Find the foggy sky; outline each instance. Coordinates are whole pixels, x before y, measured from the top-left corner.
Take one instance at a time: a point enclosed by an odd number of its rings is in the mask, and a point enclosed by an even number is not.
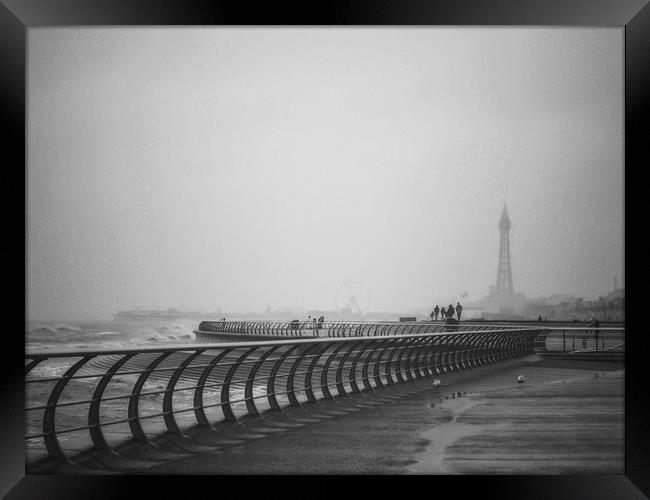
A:
[[[621,287],[623,268],[623,29],[327,28],[136,29],[28,29],[27,287],[29,319],[103,318],[130,307],[249,311],[288,306],[336,310],[336,293],[342,282],[354,280],[367,286],[369,311],[398,311],[456,301],[464,291],[469,302],[481,298],[496,281],[499,236],[498,221],[505,201],[511,220],[511,256],[515,291],[533,297],[565,292],[591,300],[612,290],[615,275]]]

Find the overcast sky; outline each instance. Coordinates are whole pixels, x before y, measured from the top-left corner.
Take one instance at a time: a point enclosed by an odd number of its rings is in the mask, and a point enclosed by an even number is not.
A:
[[[511,256],[515,291],[534,297],[563,292],[591,299],[610,291],[623,274],[623,30],[619,28],[577,29],[449,28],[216,29],[28,29],[28,311],[30,319],[78,319],[110,317],[116,310],[134,307],[242,311],[289,306],[337,309],[337,290],[344,281],[359,281],[368,289],[367,310],[399,311],[455,301],[466,291],[467,301],[480,299],[496,281],[499,236],[498,221],[505,201],[511,220]]]

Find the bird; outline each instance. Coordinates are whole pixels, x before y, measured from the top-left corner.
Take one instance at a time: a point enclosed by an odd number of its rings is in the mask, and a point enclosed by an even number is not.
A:
[[[433,382],[433,386],[435,389],[439,389],[437,388],[439,387],[441,383],[439,379],[435,379]]]
[[[518,375],[516,380],[518,384],[523,384],[525,380],[523,375]]]

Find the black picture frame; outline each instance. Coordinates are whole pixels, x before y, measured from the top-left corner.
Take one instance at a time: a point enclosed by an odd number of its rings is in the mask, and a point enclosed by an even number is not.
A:
[[[21,357],[24,351],[24,339],[16,312],[22,306],[15,290],[27,281],[15,262],[25,261],[26,212],[21,222],[16,214],[22,193],[22,208],[26,210],[26,111],[25,78],[27,28],[39,26],[137,25],[305,25],[309,26],[354,25],[549,26],[618,26],[625,29],[625,189],[626,329],[627,333],[625,403],[625,475],[597,476],[447,476],[411,477],[430,494],[436,494],[439,487],[449,486],[464,494],[470,486],[478,493],[508,498],[641,498],[650,494],[650,445],[649,393],[644,362],[648,352],[645,331],[630,331],[630,313],[636,278],[630,271],[630,231],[633,226],[630,188],[638,174],[648,163],[645,148],[649,110],[650,68],[650,7],[646,0],[380,0],[303,3],[302,9],[274,3],[254,8],[243,2],[209,2],[197,0],[0,0],[0,99],[3,118],[7,126],[3,136],[5,172],[11,176],[6,185],[13,197],[3,196],[6,233],[16,237],[6,238],[2,249],[5,266],[15,273],[5,288],[10,292],[4,303],[6,309],[0,384],[2,397],[0,427],[0,494],[9,498],[107,498],[140,496],[136,486],[145,486],[148,496],[163,498],[180,494],[195,496],[198,487],[210,488],[214,495],[225,494],[224,478],[208,476],[167,477],[163,476],[65,476],[25,475],[24,452],[24,381]],[[298,483],[281,478],[268,477],[253,481],[242,477],[230,479],[231,486],[249,492],[289,491]],[[340,494],[339,480],[310,477],[320,494]],[[385,489],[384,478],[371,478],[362,486]]]

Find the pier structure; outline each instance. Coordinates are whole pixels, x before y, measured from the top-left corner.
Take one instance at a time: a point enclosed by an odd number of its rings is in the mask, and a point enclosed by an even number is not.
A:
[[[324,321],[320,322],[295,320],[291,321],[263,321],[259,320],[247,321],[202,321],[195,333],[198,341],[214,342],[226,339],[231,340],[252,340],[256,339],[265,340],[270,338],[301,337],[309,338],[314,337],[356,337],[389,336],[404,334],[429,334],[449,332],[467,332],[487,329],[485,324],[464,323],[451,325],[441,322],[426,321],[422,322],[412,321],[389,321],[385,322],[369,321]],[[510,329],[528,325],[505,325],[494,324],[487,327],[492,331],[497,330]]]
[[[38,472],[95,470],[98,466],[118,470],[132,470],[144,466],[129,456],[135,445],[138,458],[148,454],[163,460],[166,448],[198,453],[237,442],[243,437],[263,437],[262,429],[277,430],[312,421],[310,415],[322,413],[336,414],[342,403],[361,409],[389,400],[399,387],[427,388],[433,378],[448,379],[459,374],[498,366],[539,353],[566,353],[567,334],[551,328],[497,326],[450,332],[428,332],[348,337],[301,338],[185,344],[173,346],[95,351],[51,352],[27,352],[25,368],[28,471]],[[570,339],[579,338],[579,348],[608,352],[614,344],[621,350],[622,329],[601,330],[597,340],[582,328],[568,333]]]
[[[118,322],[139,323],[150,323],[169,322],[179,320],[184,320],[198,318],[206,314],[196,311],[180,311],[173,308],[169,308],[165,310],[141,310],[119,311],[113,315],[113,319]]]
[[[296,320],[288,322],[250,321],[202,321],[195,332],[197,341],[206,342],[261,340],[291,338],[314,338],[379,337],[410,334],[436,334],[456,332],[468,333],[488,330],[493,331],[508,330],[519,328],[539,328],[540,321],[495,321],[467,322],[451,325],[436,321],[386,322],[352,321],[329,321],[316,324]],[[577,359],[610,359],[623,360],[625,355],[625,329],[622,322],[604,322],[598,328],[574,322],[543,322],[543,326],[536,340],[535,347],[536,352],[544,356]]]

